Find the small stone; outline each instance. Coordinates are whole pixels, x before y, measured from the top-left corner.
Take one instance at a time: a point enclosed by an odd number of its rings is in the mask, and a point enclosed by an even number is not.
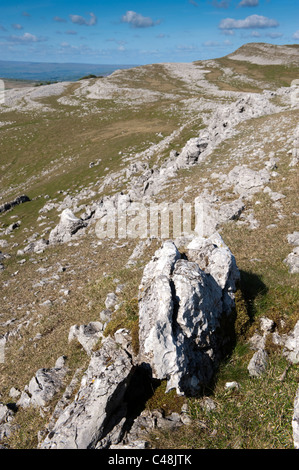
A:
[[[114,308],[117,304],[118,299],[115,293],[109,293],[106,298],[105,303],[106,308],[109,309]]]
[[[240,387],[239,383],[235,381],[231,381],[233,382],[226,382],[225,387],[225,388],[229,390],[234,389],[239,389]]]
[[[21,394],[21,392],[17,389],[14,387],[13,386],[10,390],[9,394],[11,398],[16,398],[20,396]]]
[[[248,367],[248,371],[251,376],[254,377],[258,377],[262,376],[265,371],[268,364],[268,355],[264,349],[259,349],[253,356],[249,363]]]

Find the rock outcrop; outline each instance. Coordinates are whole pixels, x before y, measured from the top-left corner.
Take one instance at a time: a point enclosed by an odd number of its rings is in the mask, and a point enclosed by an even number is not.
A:
[[[25,408],[30,406],[39,407],[45,407],[52,399],[57,392],[63,387],[67,369],[65,366],[65,357],[60,357],[56,362],[54,368],[46,369],[39,369],[26,387],[22,393],[20,398],[17,403],[18,406]]]
[[[294,411],[292,420],[293,438],[294,445],[295,449],[299,449],[299,387],[298,387],[294,402]]]
[[[210,383],[225,349],[226,342],[230,339],[228,334],[234,302],[235,284],[239,276],[234,257],[217,233],[209,239],[195,239],[188,246],[188,259],[183,259],[173,242],[167,241],[146,267],[140,287],[139,302],[139,337],[140,349],[139,362],[147,364],[151,369],[154,377],[158,379],[167,379],[167,390],[175,388],[178,394],[197,395]]]
[[[295,273],[299,273],[299,231],[292,232],[294,233],[288,235],[287,239],[290,244],[295,246],[288,256],[284,259],[284,263],[288,266],[289,270],[289,272],[293,274]]]
[[[128,353],[119,347],[112,338],[108,337],[103,343],[100,351],[93,353],[88,369],[82,379],[80,388],[73,402],[64,409],[50,433],[39,446],[44,449],[81,449],[94,448],[99,441],[103,441],[109,432],[118,422],[119,417],[118,410],[122,405],[125,392],[135,367]]]
[[[217,233],[208,239],[194,239],[187,247],[188,260],[178,250],[173,241],[166,241],[145,268],[140,288],[139,305],[139,354],[135,355],[132,350],[129,332],[124,329],[117,331],[114,336],[103,337],[97,321],[81,327],[73,326],[70,331],[70,339],[77,338],[91,357],[90,364],[82,379],[80,388],[73,401],[65,407],[41,444],[40,448],[102,448],[121,445],[127,433],[131,436],[126,441],[135,441],[134,447],[141,445],[139,431],[144,419],[159,426],[170,428],[188,421],[184,416],[173,416],[166,419],[162,416],[132,417],[128,411],[132,393],[137,393],[133,408],[135,412],[140,396],[139,389],[125,393],[140,370],[148,383],[155,379],[167,379],[167,391],[175,387],[178,394],[191,396],[200,394],[211,380],[231,340],[235,286],[239,273],[233,255]],[[99,334],[103,340],[99,351],[91,351]]]
[[[87,225],[82,219],[78,218],[74,215],[70,209],[65,209],[61,214],[59,224],[50,232],[49,239],[49,244],[64,243],[70,241],[73,236],[80,230],[87,226]]]
[[[26,195],[22,195],[13,200],[13,201],[5,203],[4,204],[0,206],[0,213],[5,212],[20,204],[31,201],[30,200],[30,198]]]

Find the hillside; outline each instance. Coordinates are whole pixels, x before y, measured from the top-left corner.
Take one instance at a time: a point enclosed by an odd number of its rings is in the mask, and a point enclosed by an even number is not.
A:
[[[108,448],[137,447],[196,449],[239,448],[291,449],[299,445],[298,374],[298,271],[298,205],[299,111],[298,87],[291,82],[299,78],[298,47],[248,44],[229,56],[207,61],[155,64],[117,71],[108,77],[34,87],[8,89],[0,109],[0,283],[2,295],[0,314],[0,444],[11,449],[63,446]],[[193,299],[212,292],[205,304],[209,315],[222,306],[224,312],[232,311],[233,325],[224,318],[214,330],[224,330],[229,346],[215,367],[215,374],[195,393],[185,376],[188,370],[175,382],[180,356],[169,362],[175,372],[161,374],[158,364],[150,364],[153,375],[150,379],[139,362],[150,361],[162,345],[153,340],[153,334],[163,337],[167,346],[173,340],[175,327],[165,323],[163,331],[146,330],[160,308],[157,298],[179,305],[170,315],[186,323],[182,328],[186,337],[200,337],[199,329],[191,330]],[[174,220],[167,225],[166,235],[147,226],[143,210],[147,215],[160,204],[164,211],[174,207],[179,213],[186,208],[184,230],[178,230]],[[168,266],[171,254],[158,251],[166,240],[174,240],[177,251],[172,266],[177,277],[163,270],[164,284],[159,285],[157,259]],[[72,422],[70,417],[101,409],[101,426],[85,421]],[[190,365],[189,349],[214,344],[215,338],[204,329],[204,345],[191,346],[177,334],[181,352],[187,343]],[[225,281],[221,287],[212,285],[214,264]],[[262,366],[252,374],[248,368],[258,352]],[[216,262],[214,248],[225,249],[225,260],[229,259],[229,270],[222,258]],[[200,295],[195,280],[199,268],[206,287]],[[72,441],[73,430],[84,429],[83,442]],[[186,311],[180,317],[180,302],[186,295]],[[103,393],[89,397],[95,383]],[[202,211],[195,225],[196,203]],[[111,420],[108,411],[112,406],[117,418]],[[193,253],[190,247],[194,239],[198,245]],[[90,431],[92,438],[88,443],[84,440]],[[234,259],[239,275],[233,274]],[[230,287],[225,283],[235,277]]]
[[[299,45],[293,45],[275,46],[270,44],[264,43],[250,43],[252,44],[247,44],[241,47],[233,53],[226,56],[232,60],[244,61],[259,65],[273,65],[294,66],[298,66],[299,54]]]

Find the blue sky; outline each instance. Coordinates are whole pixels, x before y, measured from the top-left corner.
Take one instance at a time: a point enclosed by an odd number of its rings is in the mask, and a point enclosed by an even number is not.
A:
[[[268,42],[274,44],[299,44],[299,0],[148,0],[144,1],[128,0],[103,1],[99,0],[71,1],[44,0],[8,1],[0,0],[0,60],[16,60],[38,62],[66,62],[108,64],[145,64],[163,62],[187,62],[224,56],[247,42]]]

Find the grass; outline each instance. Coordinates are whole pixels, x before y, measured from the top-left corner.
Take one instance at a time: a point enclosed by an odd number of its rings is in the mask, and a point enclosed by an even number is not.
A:
[[[286,87],[290,86],[293,80],[299,77],[299,67],[293,64],[291,66],[279,65],[258,65],[245,61],[233,60],[228,57],[224,57],[219,59],[214,60],[214,65],[207,76],[208,80],[218,86],[221,90],[251,92],[260,92],[268,88],[275,89],[281,87]],[[232,75],[226,75],[223,71],[223,69],[232,69]]]
[[[287,362],[279,356],[273,356],[269,367],[262,379],[254,379],[248,376],[246,365],[249,356],[247,348],[239,346],[227,363],[223,365],[219,373],[216,387],[213,393],[212,398],[217,407],[213,411],[208,411],[202,406],[204,402],[200,399],[193,399],[188,402],[192,424],[170,433],[165,431],[152,434],[151,441],[156,448],[167,449],[183,448],[188,449],[293,449],[291,420],[293,413],[293,402],[298,384],[298,367],[294,366],[288,370],[287,380],[281,381],[281,376],[287,366]],[[236,381],[241,385],[236,389],[225,389],[225,382]]]

